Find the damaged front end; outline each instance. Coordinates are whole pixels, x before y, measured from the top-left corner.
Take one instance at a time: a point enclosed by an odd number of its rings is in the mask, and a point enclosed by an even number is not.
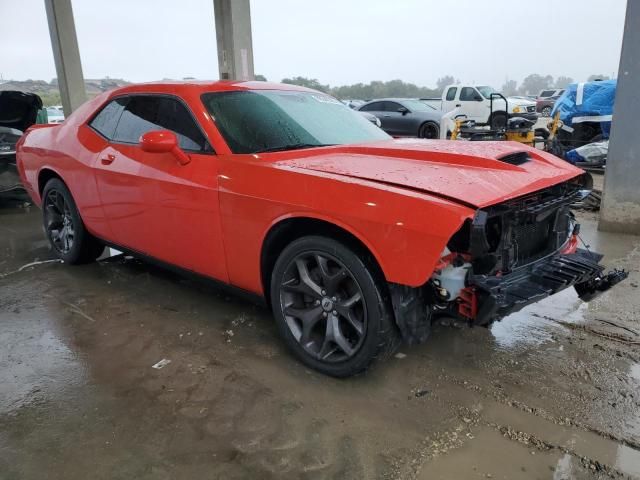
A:
[[[568,206],[588,193],[591,179],[588,174],[577,181],[566,182],[520,198],[478,210],[472,220],[468,220],[451,238],[430,280],[421,289],[394,285],[390,286],[396,320],[406,343],[417,343],[425,340],[428,335],[432,319],[438,316],[454,317],[474,325],[487,325],[546,297],[573,286],[582,300],[589,301],[626,278],[629,273],[616,269],[606,274],[599,263],[604,256],[578,247],[580,227]]]

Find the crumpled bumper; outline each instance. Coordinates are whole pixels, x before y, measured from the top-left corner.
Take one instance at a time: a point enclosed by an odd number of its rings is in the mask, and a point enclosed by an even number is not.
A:
[[[627,277],[629,272],[616,269],[604,275],[604,266],[599,264],[603,255],[578,248],[574,253],[552,255],[506,275],[498,276],[476,275],[470,277],[469,284],[475,294],[475,324],[486,325],[526,306],[569,287],[574,286],[581,300],[590,301]]]

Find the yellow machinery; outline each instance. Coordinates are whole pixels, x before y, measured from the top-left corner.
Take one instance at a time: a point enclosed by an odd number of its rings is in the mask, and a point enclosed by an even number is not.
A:
[[[535,122],[518,117],[507,119],[505,125],[496,129],[486,126],[477,126],[475,122],[466,118],[466,116],[462,115],[455,118],[455,125],[450,138],[452,140],[485,141],[498,141],[503,140],[520,142],[534,147],[537,141],[534,128]],[[506,111],[508,111],[508,101],[503,95],[496,93],[492,93],[490,98],[491,102],[491,114],[493,114],[493,97],[502,98],[505,103]]]

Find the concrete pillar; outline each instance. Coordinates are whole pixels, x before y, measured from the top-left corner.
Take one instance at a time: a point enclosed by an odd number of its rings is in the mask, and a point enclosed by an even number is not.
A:
[[[87,99],[79,51],[72,9],[71,0],[44,0],[57,75],[58,86],[60,91],[64,113],[66,117]]]
[[[250,0],[214,0],[214,8],[218,55],[219,72],[221,80],[254,80],[254,69],[250,9]]]
[[[600,215],[599,230],[616,232],[640,233],[640,137],[637,130],[637,117],[640,110],[640,97],[637,90],[640,83],[640,28],[640,1],[628,0],[627,7],[613,118],[604,184],[603,201]]]

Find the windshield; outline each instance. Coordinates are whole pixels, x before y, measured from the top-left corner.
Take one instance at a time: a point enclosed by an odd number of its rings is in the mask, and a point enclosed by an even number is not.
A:
[[[478,86],[477,89],[482,95],[484,97],[489,100],[491,95],[493,93],[499,93],[493,88],[489,86]]]
[[[426,104],[419,100],[408,99],[410,100],[402,100],[402,104],[412,112],[419,112],[430,111],[437,110],[433,106]]]
[[[267,90],[263,91],[240,91],[209,93],[202,95],[203,103],[213,118],[219,130],[233,153],[255,153],[268,151],[287,150],[319,146],[363,143],[391,139],[387,134],[362,116],[329,95],[311,92]]]

